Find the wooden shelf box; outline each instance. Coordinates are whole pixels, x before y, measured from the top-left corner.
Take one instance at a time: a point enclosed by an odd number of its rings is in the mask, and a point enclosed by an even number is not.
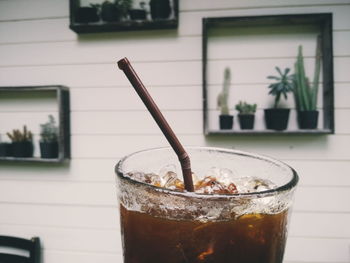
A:
[[[51,86],[32,86],[10,87],[0,87],[0,99],[2,106],[2,110],[1,114],[5,117],[1,120],[2,124],[1,133],[5,138],[5,134],[13,129],[22,129],[23,125],[28,125],[28,129],[34,132],[34,148],[37,148],[35,157],[30,158],[0,157],[0,161],[13,162],[27,162],[50,163],[61,163],[70,159],[70,113],[69,90],[66,86],[53,85]],[[58,138],[58,158],[48,159],[40,158],[38,143],[40,130],[40,124],[46,122],[49,113],[55,115],[59,131]]]
[[[257,16],[203,18],[202,52],[203,66],[202,70],[203,92],[203,115],[204,131],[205,135],[219,134],[334,134],[333,58],[332,37],[332,14],[328,13],[304,14]],[[315,59],[316,41],[318,35],[321,35],[322,66],[319,90],[318,108],[320,112],[318,129],[312,130],[300,130],[296,123],[296,112],[294,108],[294,101],[293,94],[289,94],[286,107],[292,108],[288,129],[284,131],[267,130],[264,125],[263,109],[272,107],[273,97],[268,95],[268,86],[270,82],[267,78],[268,75],[276,75],[275,67],[279,66],[282,70],[288,66],[294,73],[294,64],[296,60],[298,46],[303,45],[306,73],[312,80],[314,74],[313,69]],[[224,70],[227,66],[231,69],[230,108],[235,120],[233,130],[218,130],[218,118],[219,112],[216,108],[217,97],[222,88]],[[240,130],[234,105],[240,100],[258,104],[254,130]]]

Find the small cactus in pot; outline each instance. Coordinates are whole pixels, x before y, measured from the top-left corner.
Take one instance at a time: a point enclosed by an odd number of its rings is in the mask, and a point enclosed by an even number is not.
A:
[[[315,67],[314,78],[312,84],[310,82],[305,72],[304,61],[302,50],[302,46],[299,46],[298,49],[297,61],[295,63],[294,86],[295,86],[294,93],[295,102],[297,110],[299,129],[317,129],[318,119],[317,103],[319,80],[320,76],[321,64],[322,51],[321,50],[321,38],[322,37],[318,36],[317,40],[315,62]]]
[[[257,106],[257,104],[248,104],[250,103],[240,101],[235,107],[238,112],[239,112],[238,117],[241,129],[243,130],[248,129],[252,129],[254,128],[255,114]]]
[[[219,93],[217,101],[218,108],[220,109],[219,122],[220,129],[232,129],[233,125],[233,117],[229,112],[229,107],[228,102],[231,77],[230,69],[225,67],[224,76],[223,90]]]

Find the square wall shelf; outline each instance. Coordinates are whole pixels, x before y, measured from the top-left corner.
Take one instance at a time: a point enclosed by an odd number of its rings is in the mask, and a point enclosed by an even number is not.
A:
[[[0,157],[0,162],[25,162],[48,163],[62,163],[70,159],[70,114],[69,91],[68,87],[56,85],[50,86],[38,86],[0,87],[0,116],[1,126],[0,133],[2,136],[2,142],[8,139],[5,132],[10,132],[14,129],[22,129],[24,125],[27,125],[28,130],[32,131],[33,135],[34,151],[34,157]],[[54,116],[58,130],[58,158],[41,158],[39,146],[40,124],[47,122],[50,114]]]
[[[202,51],[203,113],[204,135],[224,134],[334,134],[334,105],[333,82],[332,13],[316,13],[314,14],[301,14],[235,17],[217,17],[203,18]],[[294,74],[294,64],[296,60],[299,45],[303,46],[306,73],[309,79],[313,79],[317,37],[321,36],[321,49],[322,55],[320,80],[317,109],[319,113],[319,121],[317,129],[298,129],[293,93],[289,94],[284,106],[291,109],[288,128],[282,131],[269,130],[265,128],[263,109],[272,107],[273,96],[268,95],[270,81],[266,76],[278,74],[274,67],[278,66],[282,69],[289,67]],[[231,79],[229,101],[230,110],[234,117],[234,125],[232,130],[219,130],[219,113],[216,103],[218,95],[222,89],[225,68],[231,68]],[[257,103],[258,107],[256,114],[255,128],[251,130],[241,130],[238,124],[238,118],[234,106],[241,100],[250,103]]]
[[[164,1],[154,0],[145,0],[147,1],[136,0],[132,1],[132,8],[123,12],[129,13],[127,15],[121,18],[116,17],[119,12],[106,7],[105,11],[102,5],[103,1],[99,0],[83,1],[85,0],[70,0],[70,29],[79,34],[88,33],[111,32],[145,30],[172,29],[176,29],[178,26],[179,0],[169,0],[170,5],[164,7]],[[143,9],[138,6],[143,1],[146,7]],[[134,17],[145,11],[147,11],[141,15],[142,17]],[[151,2],[153,2],[152,6],[157,5],[159,6],[152,9]]]

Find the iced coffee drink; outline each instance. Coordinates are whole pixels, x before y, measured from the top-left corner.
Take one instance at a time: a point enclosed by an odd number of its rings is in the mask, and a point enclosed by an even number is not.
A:
[[[187,148],[191,161],[195,192],[185,192],[178,159],[171,148],[161,148],[134,153],[122,159],[116,167],[124,259],[125,263],[226,263],[282,263],[287,234],[287,228],[294,190],[298,180],[297,175],[293,169],[281,162],[265,157],[232,150],[212,148]]]

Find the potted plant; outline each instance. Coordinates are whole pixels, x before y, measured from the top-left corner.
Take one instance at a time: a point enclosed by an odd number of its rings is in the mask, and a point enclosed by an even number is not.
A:
[[[145,7],[146,3],[144,2],[140,2],[140,8],[134,8],[129,10],[129,15],[131,20],[145,20],[146,18],[146,11]]]
[[[89,6],[85,6],[77,8],[75,12],[75,22],[81,23],[85,23],[96,22],[100,20],[98,12],[100,5],[96,4],[92,4]]]
[[[228,102],[230,83],[231,78],[230,69],[226,68],[224,72],[224,78],[223,89],[222,91],[219,95],[217,101],[218,108],[219,108],[221,113],[219,116],[219,125],[220,129],[232,129],[233,125],[233,116],[229,114],[229,109]]]
[[[107,0],[102,3],[101,8],[101,19],[106,22],[111,22],[120,21],[121,19],[126,17],[128,13],[128,11],[131,7],[132,0],[116,0],[113,2]]]
[[[302,46],[298,46],[298,53],[297,60],[295,64],[294,85],[294,94],[295,102],[297,110],[297,116],[298,124],[300,129],[316,129],[318,124],[318,119],[317,102],[319,81],[321,64],[321,40],[319,35],[317,40],[316,53],[315,65],[315,69],[313,82],[314,83],[310,84],[309,80],[306,76],[305,72],[303,55],[302,50]]]
[[[20,130],[16,129],[13,130],[12,133],[7,133],[8,137],[11,139],[12,143],[12,153],[14,157],[33,157],[33,153],[34,149],[33,144],[32,138],[33,140],[32,132],[28,131],[26,125],[24,125],[22,133]]]
[[[40,125],[41,126],[41,130],[40,137],[41,135],[40,144],[40,148],[41,158],[58,158],[58,128],[56,125],[54,117],[52,115],[48,115],[49,121],[45,123]]]
[[[12,144],[11,144],[7,142],[1,142],[1,139],[0,142],[0,157],[5,157],[12,156]]]
[[[150,0],[150,6],[151,16],[153,20],[164,19],[168,19],[171,13],[171,9],[170,0]]]
[[[270,89],[269,94],[275,96],[274,107],[269,109],[264,110],[265,121],[267,129],[278,130],[284,130],[287,128],[289,119],[290,109],[283,108],[279,108],[279,104],[282,94],[286,100],[287,98],[287,93],[293,91],[293,76],[288,74],[291,70],[288,68],[286,68],[283,73],[280,68],[276,66],[276,69],[280,76],[269,76],[266,78],[276,80],[276,82],[269,85],[268,88]]]
[[[257,106],[257,104],[249,104],[245,102],[240,101],[235,107],[238,112],[239,112],[238,117],[241,129],[252,129],[254,128],[255,114]]]

